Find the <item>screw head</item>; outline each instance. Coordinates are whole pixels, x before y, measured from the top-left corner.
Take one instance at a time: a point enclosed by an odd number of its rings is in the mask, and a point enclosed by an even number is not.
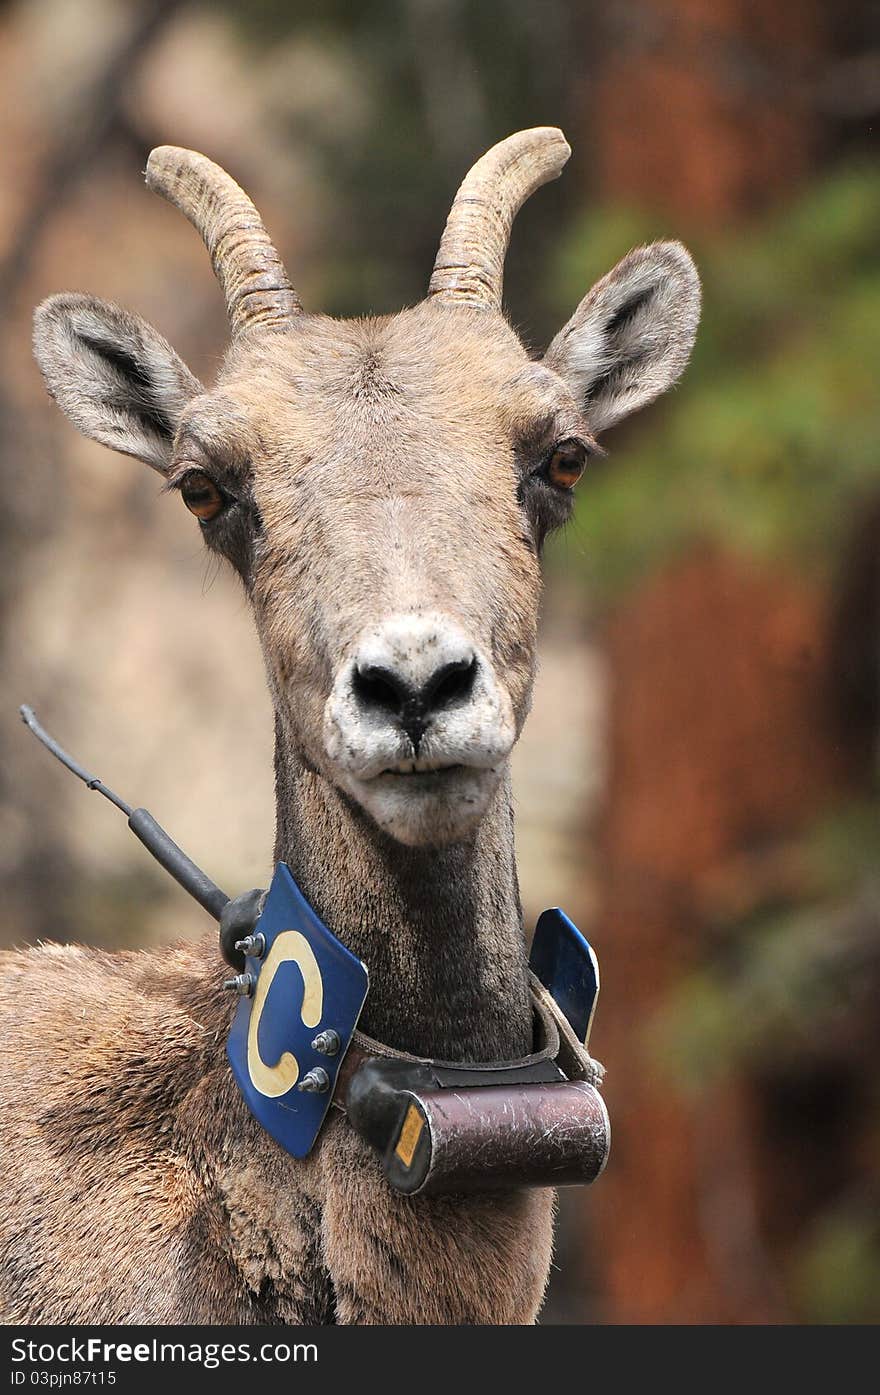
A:
[[[324,1093],[329,1089],[330,1081],[328,1073],[321,1067],[316,1067],[305,1073],[297,1088],[308,1093]]]
[[[311,1044],[313,1050],[328,1056],[335,1056],[339,1051],[341,1043],[339,1035],[334,1029],[328,1029],[320,1032],[313,1040]]]
[[[241,996],[250,996],[253,992],[256,981],[255,975],[248,973],[242,973],[234,976],[224,981],[223,986],[225,990],[237,992]]]

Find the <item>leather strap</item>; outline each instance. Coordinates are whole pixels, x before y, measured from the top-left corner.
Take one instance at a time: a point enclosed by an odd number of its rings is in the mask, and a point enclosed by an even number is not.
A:
[[[555,1061],[569,1080],[582,1080],[599,1087],[604,1077],[604,1068],[590,1056],[585,1046],[579,1042],[567,1020],[550,994],[537,977],[529,972],[529,985],[533,1011],[535,1051],[520,1059],[489,1062],[453,1062],[421,1057],[395,1049],[356,1030],[338,1073],[332,1104],[345,1113],[349,1083],[361,1065],[369,1058],[395,1059],[452,1072],[458,1071],[472,1075],[481,1071],[513,1071],[545,1061]]]

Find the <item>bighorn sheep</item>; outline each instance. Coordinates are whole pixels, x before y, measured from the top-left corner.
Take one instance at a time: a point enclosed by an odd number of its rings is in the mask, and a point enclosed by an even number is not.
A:
[[[36,310],[35,353],[51,395],[84,435],[153,466],[196,517],[207,546],[233,563],[253,606],[276,713],[277,858],[286,861],[319,914],[371,969],[365,1031],[405,1051],[452,1060],[500,1060],[531,1050],[526,951],[515,864],[508,758],[528,712],[534,672],[541,544],[570,515],[573,489],[603,430],[665,391],[684,371],[699,320],[699,282],[689,253],[674,241],[634,249],[590,291],[540,360],[532,359],[502,314],[502,268],[512,220],[525,198],[559,173],[571,152],[556,128],[516,133],[489,151],[469,172],[453,204],[424,301],[396,315],[343,322],[305,312],[251,201],[227,174],[199,153],[163,146],[149,156],[146,183],[182,211],[203,237],[228,307],[232,339],[215,386],[204,389],[167,342],[141,318],[86,294],[56,294]],[[335,1113],[304,1162],[285,1154],[248,1114],[223,1054],[232,1005],[215,939],[135,954],[51,945],[4,955],[3,1033],[16,1061],[3,1075],[2,1303],[8,1322],[532,1323],[542,1302],[551,1257],[553,1193],[539,1190],[470,1197],[406,1198],[390,1191],[370,1150]]]

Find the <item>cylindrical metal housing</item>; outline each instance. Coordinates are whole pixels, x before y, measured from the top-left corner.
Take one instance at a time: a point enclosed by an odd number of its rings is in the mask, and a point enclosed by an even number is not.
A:
[[[409,1091],[400,1126],[382,1161],[390,1185],[407,1194],[453,1193],[513,1187],[582,1185],[593,1182],[603,1170],[610,1148],[610,1124],[603,1098],[593,1086],[579,1081]]]

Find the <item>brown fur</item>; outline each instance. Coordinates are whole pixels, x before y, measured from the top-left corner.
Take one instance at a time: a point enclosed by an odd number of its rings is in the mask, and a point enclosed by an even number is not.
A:
[[[277,858],[285,860],[320,915],[370,967],[371,987],[362,1023],[367,1032],[403,1050],[450,1059],[488,1060],[528,1052],[531,1026],[507,758],[473,765],[475,786],[404,773],[410,791],[428,788],[417,823],[383,821],[347,784],[324,736],[328,696],[362,635],[391,616],[438,616],[473,645],[511,722],[507,750],[527,716],[534,673],[541,545],[572,509],[570,492],[553,487],[543,470],[557,443],[574,439],[594,450],[591,421],[613,421],[669,387],[683,368],[695,329],[699,293],[690,257],[674,243],[634,253],[584,301],[543,364],[533,362],[500,313],[435,298],[393,317],[342,323],[318,316],[296,316],[278,330],[236,337],[215,386],[206,392],[156,330],[128,313],[85,296],[54,296],[36,312],[35,349],[50,391],[83,432],[162,471],[173,490],[195,469],[208,474],[230,504],[202,530],[206,543],[236,567],[252,602],[276,714]],[[410,1200],[390,1191],[371,1152],[335,1110],[306,1162],[291,1159],[255,1124],[234,1085],[223,1051],[233,1006],[219,988],[224,971],[215,942],[120,956],[52,946],[7,956],[0,1034],[16,1053],[16,1068],[0,1077],[4,1117],[0,1153],[9,1202],[0,1229],[0,1292],[7,1321],[452,1323],[533,1322],[550,1268],[553,1198],[549,1192]]]
[[[252,1120],[232,1081],[223,1051],[231,1007],[221,989],[222,967],[212,940],[159,953],[106,954],[77,947],[46,947],[4,957],[8,988],[3,998],[0,1030],[18,1051],[14,1090],[4,1092],[3,1158],[6,1188],[2,1279],[4,1322],[194,1323],[455,1322],[530,1321],[540,1302],[549,1261],[552,1196],[547,1192],[473,1201],[403,1199],[390,1193],[369,1150],[334,1111],[317,1150],[305,1163],[289,1158]],[[39,1003],[39,1012],[21,1012],[21,1004]]]

